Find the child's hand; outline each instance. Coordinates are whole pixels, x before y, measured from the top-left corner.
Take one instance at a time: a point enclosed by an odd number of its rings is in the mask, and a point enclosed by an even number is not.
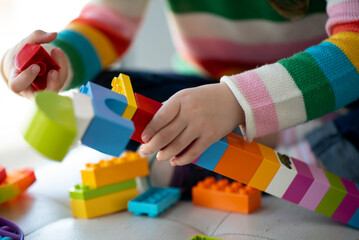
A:
[[[8,81],[8,85],[10,89],[14,92],[22,95],[28,98],[31,98],[36,90],[34,88],[31,84],[35,79],[40,70],[40,66],[34,64],[29,67],[20,73],[16,68],[14,64],[14,60],[16,55],[22,48],[26,43],[36,44],[40,44],[49,43],[56,39],[57,35],[56,33],[48,33],[38,30],[37,30],[24,39],[8,51],[4,59],[3,71]],[[48,74],[47,79],[47,86],[45,90],[55,91],[59,91],[64,84],[67,77],[68,71],[68,61],[65,55],[62,50],[58,48],[52,49],[50,54],[57,63],[61,68],[58,72],[52,69]]]
[[[222,83],[218,83],[180,91],[171,97],[158,111],[142,133],[142,140],[146,143],[140,147],[143,154],[150,154],[160,150],[157,156],[157,160],[171,160],[171,165],[184,165],[192,162],[204,152],[209,146],[229,133],[235,128],[244,123],[244,113],[233,94],[226,84]]]

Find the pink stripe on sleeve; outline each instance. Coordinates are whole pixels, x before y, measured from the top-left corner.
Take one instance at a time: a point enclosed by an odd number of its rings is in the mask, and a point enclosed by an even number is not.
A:
[[[331,35],[333,31],[333,27],[338,24],[355,21],[355,20],[359,20],[359,1],[357,0],[353,0],[349,1],[344,1],[336,4],[332,6],[327,9],[327,13],[329,16],[329,18],[326,24],[326,28],[329,35]]]
[[[247,72],[240,74],[232,76],[237,85],[239,86],[242,93],[247,100],[254,114],[255,123],[257,131],[256,136],[263,136],[269,133],[271,133],[279,129],[279,121],[277,115],[275,106],[266,87],[263,83],[259,76],[253,71],[247,71]]]

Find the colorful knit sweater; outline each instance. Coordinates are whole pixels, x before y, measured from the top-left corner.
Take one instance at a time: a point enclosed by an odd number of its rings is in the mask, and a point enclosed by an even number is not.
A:
[[[242,128],[248,140],[299,124],[324,115],[355,101],[359,96],[359,0],[311,0],[308,14],[303,18],[293,21],[281,17],[270,5],[267,0],[168,0],[168,19],[176,48],[181,59],[202,74],[219,79],[230,87],[245,113],[246,124]],[[103,69],[123,55],[132,41],[141,22],[148,0],[96,0],[84,8],[78,18],[74,20],[59,34],[54,44],[64,50],[70,61],[73,71],[72,88],[92,79]]]

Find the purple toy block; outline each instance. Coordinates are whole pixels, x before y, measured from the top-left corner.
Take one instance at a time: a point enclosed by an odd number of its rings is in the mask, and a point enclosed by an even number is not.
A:
[[[282,198],[297,204],[300,202],[307,192],[314,181],[313,175],[312,175],[308,165],[294,158],[291,158],[297,170],[297,174],[289,187],[285,193]]]
[[[359,191],[356,186],[355,183],[345,179],[341,178],[341,180],[345,187],[348,193],[345,197],[332,216],[332,218],[333,218],[340,221],[344,223],[348,223],[359,207]]]
[[[309,168],[313,177],[314,177],[314,180],[312,184],[302,199],[299,203],[300,206],[304,207],[313,211],[316,209],[319,204],[326,194],[330,187],[330,184],[322,169],[316,167],[311,165],[308,165]]]

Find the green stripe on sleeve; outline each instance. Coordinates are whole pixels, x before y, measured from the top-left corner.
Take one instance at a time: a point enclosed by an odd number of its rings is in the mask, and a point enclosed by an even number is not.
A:
[[[168,0],[169,6],[172,12],[176,14],[194,13],[198,12],[214,14],[226,18],[233,20],[262,19],[274,21],[291,21],[279,15],[276,11],[268,2],[267,0]],[[313,1],[310,1],[309,9],[308,10],[308,14],[315,13],[325,13],[326,9],[326,4],[325,0],[317,0]]]
[[[278,62],[285,67],[294,80],[296,84],[302,93],[304,101],[307,117],[307,121],[324,115],[334,110],[335,106],[335,98],[334,93],[331,87],[330,83],[313,58],[307,53],[302,52],[294,55],[293,57],[281,60]]]

